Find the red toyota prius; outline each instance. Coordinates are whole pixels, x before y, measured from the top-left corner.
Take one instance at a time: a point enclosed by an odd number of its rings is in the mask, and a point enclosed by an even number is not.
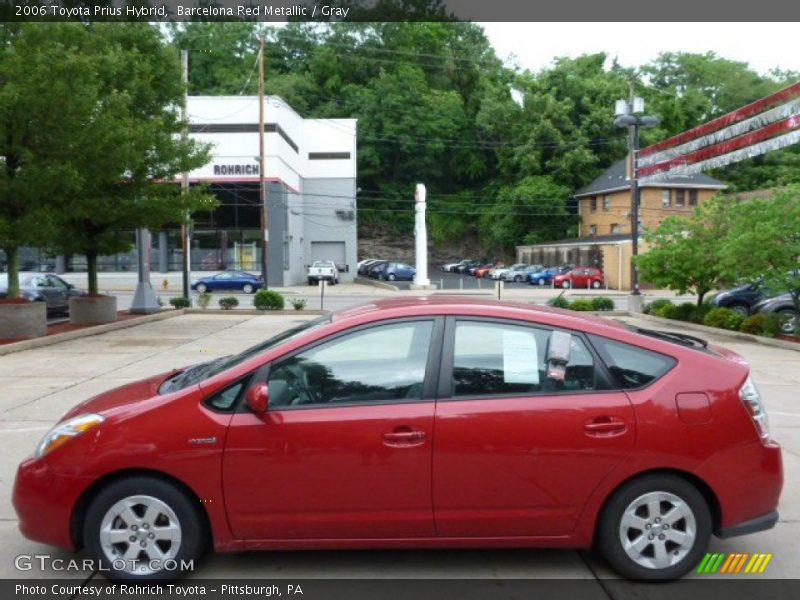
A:
[[[111,577],[146,581],[174,577],[208,549],[219,551],[357,548],[406,548],[597,547],[620,574],[635,579],[671,579],[687,573],[704,554],[711,534],[728,538],[774,527],[783,478],[780,447],[770,438],[763,403],[742,357],[683,334],[627,328],[606,320],[528,305],[440,297],[383,301],[339,312],[301,325],[244,352],[137,382],[102,394],[75,407],[43,438],[34,455],[19,466],[13,499],[24,536],[63,548],[84,548]]]

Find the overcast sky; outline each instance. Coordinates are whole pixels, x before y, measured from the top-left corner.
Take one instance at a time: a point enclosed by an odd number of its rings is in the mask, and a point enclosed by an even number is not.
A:
[[[516,62],[524,69],[538,70],[550,64],[555,57],[564,56],[574,57],[583,54],[603,51],[618,58],[623,66],[640,66],[665,51],[680,51],[698,53],[712,51],[722,57],[749,63],[752,68],[763,75],[773,67],[800,71],[800,52],[798,48],[798,28],[796,23],[594,23],[481,23],[499,58],[506,60],[516,54]]]

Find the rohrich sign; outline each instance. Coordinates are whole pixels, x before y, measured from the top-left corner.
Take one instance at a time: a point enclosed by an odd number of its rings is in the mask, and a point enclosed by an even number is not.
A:
[[[255,176],[259,176],[259,166],[256,164],[213,164],[213,174],[216,176],[240,176],[244,175]]]

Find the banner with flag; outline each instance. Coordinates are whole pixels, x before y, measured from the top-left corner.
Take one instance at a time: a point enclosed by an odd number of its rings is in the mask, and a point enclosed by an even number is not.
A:
[[[800,142],[800,81],[782,90],[699,126],[640,150],[638,165],[639,182],[644,183],[656,179],[685,176],[720,167],[774,151]]]

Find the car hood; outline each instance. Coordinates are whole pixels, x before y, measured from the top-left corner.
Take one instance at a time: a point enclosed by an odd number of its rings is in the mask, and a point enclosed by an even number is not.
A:
[[[165,380],[180,370],[176,369],[169,372],[163,373],[156,376],[127,384],[107,391],[93,397],[75,406],[62,417],[60,421],[82,414],[91,413],[104,413],[129,406],[154,397],[158,394],[158,388]]]

